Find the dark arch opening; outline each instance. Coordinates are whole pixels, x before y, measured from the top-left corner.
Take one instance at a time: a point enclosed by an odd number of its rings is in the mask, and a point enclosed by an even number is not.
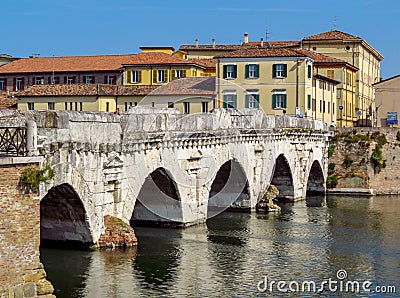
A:
[[[275,164],[274,172],[271,183],[272,185],[276,186],[280,193],[277,195],[277,199],[284,202],[287,201],[294,201],[294,190],[292,174],[287,160],[283,154],[282,154],[277,157]]]
[[[50,189],[40,203],[40,232],[41,246],[47,247],[80,248],[86,249],[93,244],[93,240],[90,231],[85,209],[79,196],[70,184],[64,183]]]
[[[220,213],[227,210],[230,211],[250,211],[250,205],[249,184],[245,173],[241,165],[235,160],[229,160],[221,166],[211,186],[211,189],[209,195],[207,218],[211,218]]]
[[[325,194],[325,181],[323,172],[321,167],[318,161],[314,161],[311,167],[307,183],[307,196],[310,195],[318,195]]]
[[[138,195],[130,222],[132,226],[183,226],[182,209],[181,202],[176,184],[172,179],[170,173],[165,169],[160,167],[153,171],[150,175],[146,177],[145,181]]]

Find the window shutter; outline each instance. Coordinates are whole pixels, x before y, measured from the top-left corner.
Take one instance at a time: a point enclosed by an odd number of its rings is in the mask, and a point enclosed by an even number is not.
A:
[[[67,76],[64,76],[64,84],[68,83],[67,82]]]
[[[234,106],[232,107],[237,108],[237,95],[234,95],[233,100],[234,98]]]
[[[104,84],[107,84],[108,83],[107,79],[107,75],[105,75],[104,78]]]
[[[284,64],[284,75],[282,76],[287,77],[287,64]]]
[[[127,70],[126,73],[126,84],[131,84],[132,82],[132,72],[131,70]]]
[[[259,94],[255,94],[257,95],[254,95],[256,101],[255,106],[258,110],[259,106]]]
[[[7,91],[7,78],[5,78],[4,81],[4,87],[3,91]]]
[[[259,78],[259,65],[255,65],[255,74],[256,78]]]
[[[311,70],[311,65],[308,65],[308,78],[310,79],[312,75],[311,71],[312,69]]]
[[[13,90],[16,91],[16,86],[17,88],[16,83],[16,78],[13,78]]]
[[[86,78],[86,76],[83,76],[83,82],[82,83],[86,84],[87,83]]]
[[[51,77],[48,77],[48,84],[51,84]]]
[[[113,77],[113,84],[116,85],[117,83],[117,77],[115,74]]]
[[[37,77],[33,76],[32,81],[32,85],[35,85],[36,83],[36,78]]]
[[[286,99],[287,95],[285,93],[283,96],[283,107],[285,110],[287,106],[286,103]]]
[[[272,109],[275,109],[276,107],[276,94],[273,94],[272,97]]]
[[[246,94],[245,97],[245,108],[249,108],[250,99],[252,95]],[[247,65],[246,66],[247,68]]]
[[[272,77],[274,78],[278,77],[276,75],[276,64],[273,64],[272,69]]]
[[[22,78],[21,90],[23,91],[25,86],[25,78]]]
[[[142,71],[138,71],[138,83],[141,83],[142,77]]]
[[[186,70],[182,70],[182,77],[186,77]]]
[[[171,70],[171,77],[173,80],[176,76],[176,70]]]
[[[168,70],[163,70],[164,74],[164,78],[163,82],[168,82]]]
[[[73,76],[72,79],[72,83],[75,84],[76,82],[76,76]]]
[[[227,65],[224,65],[223,68],[223,78],[226,79],[227,77]]]
[[[245,78],[249,78],[249,65],[245,65]]]
[[[233,74],[233,78],[237,78],[237,65],[234,65]]]
[[[153,70],[153,83],[157,83],[157,70]]]
[[[307,99],[307,103],[308,109],[311,109],[311,95],[308,95]]]
[[[95,81],[95,76],[93,74],[92,78],[92,82],[94,85]]]
[[[223,108],[227,108],[228,107],[227,100],[227,95],[224,95],[223,98]]]

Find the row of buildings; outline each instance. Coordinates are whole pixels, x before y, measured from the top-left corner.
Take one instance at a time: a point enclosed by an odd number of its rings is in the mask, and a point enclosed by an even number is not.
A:
[[[141,47],[141,52],[137,54],[93,56],[9,58],[10,62],[0,66],[0,101],[7,105],[10,98],[15,100],[18,109],[33,109],[50,110],[59,109],[85,111],[127,111],[130,107],[140,105],[168,108],[177,108],[182,113],[207,112],[214,108],[250,108],[261,109],[269,114],[286,114],[322,120],[328,123],[336,122],[338,126],[373,126],[376,121],[378,108],[375,99],[374,85],[380,81],[380,62],[384,57],[362,38],[336,30],[332,30],[304,38],[300,41],[250,41],[247,32],[240,44],[221,45],[216,43],[204,44],[183,45],[176,51],[171,47]]]

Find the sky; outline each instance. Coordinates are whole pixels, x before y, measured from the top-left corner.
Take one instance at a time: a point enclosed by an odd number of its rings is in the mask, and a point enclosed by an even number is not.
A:
[[[235,44],[243,42],[243,33],[248,32],[250,41],[265,40],[267,30],[269,34],[269,40],[299,40],[303,37],[335,29],[361,37],[381,53],[385,58],[381,64],[381,75],[384,79],[400,74],[400,60],[398,56],[400,37],[400,0],[286,0],[280,1],[258,0],[217,0],[185,1],[85,0],[2,0],[2,13],[0,19],[0,27],[3,28],[0,46],[0,54],[7,54],[17,57],[26,57],[38,54],[42,57],[62,56],[140,53],[140,46],[171,46],[177,49],[183,44],[194,44],[197,38],[200,44],[210,44],[214,37],[217,44]]]

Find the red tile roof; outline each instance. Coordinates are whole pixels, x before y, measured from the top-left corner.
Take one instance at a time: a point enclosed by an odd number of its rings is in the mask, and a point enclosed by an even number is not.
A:
[[[215,96],[215,83],[216,79],[212,77],[188,77],[186,78],[182,78],[174,80],[167,84],[160,87],[153,91],[150,95],[200,95]]]
[[[16,109],[17,102],[17,98],[15,97],[11,97],[6,95],[8,94],[5,92],[0,92],[0,110],[5,109]]]
[[[351,40],[362,40],[362,38],[337,30],[330,30],[332,31],[325,32],[310,36],[304,38],[303,40]]]
[[[161,52],[142,52],[144,53],[139,53],[133,56],[129,61],[124,63],[124,65],[156,65],[185,64],[193,64],[190,61],[174,56]]]
[[[305,55],[292,49],[284,48],[242,48],[242,49],[235,51],[216,56],[216,58],[251,58],[272,57],[301,57]]]
[[[188,61],[190,61],[198,65],[200,65],[206,68],[211,68],[215,69],[216,65],[216,63],[214,59],[200,58],[201,59],[195,58],[189,58]]]
[[[91,71],[112,71],[121,69],[122,65],[131,61],[135,55],[131,54],[127,54],[125,55],[115,55],[93,56],[79,56],[57,57],[45,57],[41,58],[37,57],[31,58],[22,58],[1,66],[0,67],[0,74],[23,73],[49,73],[54,71],[57,72],[68,72]]]
[[[156,86],[143,85],[131,86],[112,85],[102,84],[55,84],[53,85],[34,85],[23,91],[17,93],[15,97],[34,97],[61,96],[101,96],[106,95],[117,96],[132,96],[134,95],[143,96],[148,94],[152,91],[158,87]]]
[[[261,45],[261,41],[253,41],[248,43],[225,45],[218,44],[214,45],[181,45],[179,50],[184,51],[196,50],[201,51],[235,51],[240,49],[244,47],[266,47],[266,43],[264,40]],[[270,47],[294,47],[299,45],[301,43],[298,41],[269,41]]]
[[[312,58],[314,61],[314,62],[327,63],[343,63],[344,61],[340,59],[335,58],[328,56],[315,52],[304,49],[295,49],[295,51],[300,53],[304,55],[305,56]]]

